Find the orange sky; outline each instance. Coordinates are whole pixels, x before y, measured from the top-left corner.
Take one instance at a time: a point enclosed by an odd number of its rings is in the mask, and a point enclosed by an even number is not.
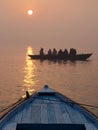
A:
[[[0,3],[0,44],[1,48],[6,46],[7,45],[13,48],[20,47],[24,47],[30,45],[34,47],[35,49],[38,48],[42,47],[47,48],[51,48],[56,47],[57,49],[59,48],[63,48],[67,47],[68,48],[72,47],[86,49],[87,49],[89,45],[92,49],[96,48],[98,43],[98,35],[97,37],[98,31],[98,0],[1,0]],[[27,15],[27,11],[28,9],[32,9],[34,10],[34,14],[33,16],[29,16]]]

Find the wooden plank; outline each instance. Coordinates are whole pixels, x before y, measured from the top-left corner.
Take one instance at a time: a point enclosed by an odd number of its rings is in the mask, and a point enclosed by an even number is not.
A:
[[[22,118],[24,105],[19,109],[21,110],[18,110],[15,116],[15,122],[20,123],[22,122]]]
[[[59,105],[61,106],[60,107],[64,121],[66,123],[70,123],[68,124],[72,123],[71,119],[66,109],[66,105],[63,103]]]
[[[40,96],[36,97],[33,101],[32,104],[39,104],[43,103],[43,101],[42,97],[38,97]]]
[[[34,123],[40,123],[41,121],[41,105],[39,104],[40,105],[34,104],[33,104],[31,108],[31,122]]]
[[[41,104],[41,123],[48,123],[48,119],[47,110],[47,105],[45,104]]]
[[[93,124],[89,123],[85,123],[86,130],[98,130],[98,128],[96,128]]]
[[[48,104],[50,104],[52,99],[51,100],[52,96],[45,95],[45,96],[40,97],[43,99],[43,103],[46,104],[50,103]]]
[[[14,115],[5,122],[3,127],[2,130],[15,130],[16,125],[17,123],[15,121],[15,116]],[[0,130],[1,130],[1,129],[0,128]]]
[[[53,95],[49,96],[48,95],[46,96],[46,95],[41,98],[44,100],[44,103],[57,103],[61,101],[59,98]]]
[[[22,114],[21,121],[21,123],[31,123],[31,105],[32,104],[29,103],[25,104]]]
[[[72,123],[72,122],[68,113],[66,110],[65,103],[62,102],[62,100],[60,100],[60,98],[54,96],[52,97],[53,96],[49,97],[50,102],[48,103],[55,103],[54,107],[56,120],[58,123]],[[61,101],[61,102],[60,103],[60,101]]]
[[[17,111],[15,118],[15,122],[20,123],[22,122],[22,111],[18,112]]]
[[[53,103],[54,105],[53,100],[54,96],[47,96],[49,95],[45,96],[47,95],[43,96],[43,99],[46,99],[44,100],[44,104],[46,104],[47,108],[46,106],[47,114],[48,123],[56,123],[57,121],[56,120],[54,107]]]
[[[10,123],[6,125],[4,125],[6,126],[1,129],[3,130],[16,130],[16,127],[17,123]]]
[[[71,119],[72,123],[78,123],[82,124],[88,122],[88,120],[86,120],[86,119],[83,115],[82,113],[81,113],[77,110],[76,109],[73,104],[73,107],[72,105],[70,106],[71,105],[66,105],[66,109]]]
[[[63,113],[62,112],[60,108],[60,103],[56,103],[55,105],[54,103],[55,115],[57,123],[64,123]]]
[[[55,115],[54,105],[52,104],[47,104],[47,108],[48,118],[48,123],[57,123]]]

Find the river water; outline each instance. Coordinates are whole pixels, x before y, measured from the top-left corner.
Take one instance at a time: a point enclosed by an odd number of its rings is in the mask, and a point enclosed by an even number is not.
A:
[[[98,64],[97,57],[95,56],[89,57],[91,58],[87,61],[80,61],[72,62],[68,61],[66,62],[62,61],[56,62],[50,61],[30,60],[26,54],[28,53],[26,51],[25,53],[12,55],[6,55],[4,58],[0,57],[1,59],[0,66],[1,70],[0,81],[0,110],[1,110],[15,102],[24,95],[25,95],[26,90],[28,90],[30,94],[41,88],[46,84],[47,84],[52,88],[56,90],[76,101],[82,104],[88,104],[96,106],[98,106]],[[89,109],[98,116],[98,108],[87,108]]]

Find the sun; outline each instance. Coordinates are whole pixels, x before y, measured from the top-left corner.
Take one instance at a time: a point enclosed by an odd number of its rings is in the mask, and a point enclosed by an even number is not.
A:
[[[31,9],[27,11],[28,15],[32,15],[33,13],[33,9],[32,11]]]

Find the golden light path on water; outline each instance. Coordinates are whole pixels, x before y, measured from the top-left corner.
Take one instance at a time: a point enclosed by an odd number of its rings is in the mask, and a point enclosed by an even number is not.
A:
[[[33,54],[33,50],[32,47],[29,46],[27,49],[26,55],[26,59],[24,69],[24,78],[23,82],[24,82],[23,86],[24,86],[26,91],[27,91],[31,94],[34,90],[33,86],[35,85],[35,80],[33,80],[35,76],[35,73],[34,75],[36,67],[32,60],[31,61],[28,55]]]

